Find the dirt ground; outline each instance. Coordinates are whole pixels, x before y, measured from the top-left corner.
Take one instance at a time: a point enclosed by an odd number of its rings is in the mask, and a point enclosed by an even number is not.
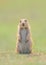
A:
[[[36,52],[31,54],[17,54],[13,51],[9,52],[9,51],[5,52],[0,52],[0,65],[15,65],[16,63],[16,65],[20,64],[21,65],[26,64],[24,65],[28,64],[26,65],[30,64],[29,65],[32,63],[36,64],[37,65],[37,64],[40,65],[40,64],[43,65],[43,64],[46,65],[46,53],[40,53]]]

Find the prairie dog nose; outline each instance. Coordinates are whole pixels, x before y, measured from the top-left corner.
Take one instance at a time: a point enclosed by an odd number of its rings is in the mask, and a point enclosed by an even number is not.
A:
[[[22,23],[22,27],[23,26],[26,24]]]

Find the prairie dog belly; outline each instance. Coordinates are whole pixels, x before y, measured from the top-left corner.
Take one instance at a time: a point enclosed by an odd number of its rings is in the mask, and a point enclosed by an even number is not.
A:
[[[22,29],[20,33],[21,33],[21,42],[24,43],[25,43],[27,34],[27,30],[26,29]]]

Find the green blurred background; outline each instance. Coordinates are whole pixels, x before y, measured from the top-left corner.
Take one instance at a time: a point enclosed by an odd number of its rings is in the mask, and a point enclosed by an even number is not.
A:
[[[44,0],[0,0],[0,50],[1,52],[6,51],[10,50],[8,51],[14,50],[16,46],[17,34],[17,30],[18,28],[17,27],[21,18],[27,18],[29,22],[31,27],[32,37],[34,42],[33,45],[33,51],[40,52],[45,52],[46,54],[46,1]],[[35,65],[37,65],[36,63]]]

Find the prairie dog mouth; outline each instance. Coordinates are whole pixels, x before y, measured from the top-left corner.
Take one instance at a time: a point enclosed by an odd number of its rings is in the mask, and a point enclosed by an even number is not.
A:
[[[23,24],[22,22],[22,26],[25,26],[24,22]]]

